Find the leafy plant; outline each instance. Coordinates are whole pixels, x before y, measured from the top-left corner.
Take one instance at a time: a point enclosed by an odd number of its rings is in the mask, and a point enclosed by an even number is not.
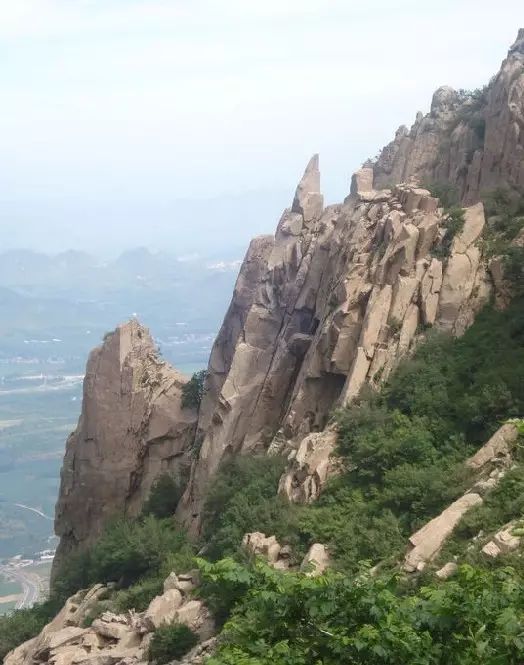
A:
[[[157,596],[163,594],[163,581],[164,577],[159,576],[155,577],[147,577],[138,582],[127,589],[118,591],[114,600],[115,605],[118,611],[123,612],[130,610],[134,610],[138,612],[146,610],[152,600]]]
[[[267,534],[274,534],[281,539],[286,539],[296,531],[295,521],[295,509],[285,499],[277,495],[278,483],[286,463],[282,457],[253,456],[238,456],[224,463],[213,480],[207,495],[203,513],[203,539],[206,555],[212,559],[235,555],[239,550],[244,533],[251,531],[261,531]]]
[[[170,473],[167,472],[160,475],[154,483],[147,500],[144,505],[143,512],[144,515],[152,515],[158,518],[165,518],[173,515],[176,509],[178,503],[182,495],[181,480]]]
[[[443,259],[449,257],[454,238],[461,233],[465,222],[464,213],[464,209],[459,207],[452,207],[444,210],[445,218],[444,226],[446,231],[440,245],[434,248],[432,252],[435,257]]]
[[[247,570],[238,565],[233,569],[220,562],[214,566],[203,566],[203,576],[222,588],[228,596],[237,598],[230,620],[226,623],[221,642],[215,655],[208,661],[209,665],[271,665],[276,662],[291,665],[350,663],[356,665],[470,665],[480,662],[484,665],[519,665],[524,655],[524,588],[515,570],[484,571],[470,566],[461,567],[456,577],[443,583],[437,582],[419,589],[406,587],[398,577],[361,573],[352,578],[332,572],[317,578],[277,571],[259,562]]]
[[[183,408],[188,408],[199,409],[204,392],[204,386],[207,373],[206,369],[201,371],[194,373],[189,381],[182,386],[182,399],[181,403]]]
[[[64,599],[81,588],[85,588],[95,583],[117,582],[121,587],[128,587],[154,572],[157,576],[161,570],[165,570],[167,561],[171,569],[184,569],[190,567],[193,553],[184,532],[176,526],[172,519],[159,519],[150,515],[139,520],[119,520],[108,526],[99,539],[89,550],[72,556],[65,560],[58,572],[53,589],[53,596]]]
[[[162,665],[171,661],[182,657],[198,643],[198,637],[190,628],[183,624],[176,624],[165,624],[156,629],[151,640],[149,648],[149,659],[153,662]]]

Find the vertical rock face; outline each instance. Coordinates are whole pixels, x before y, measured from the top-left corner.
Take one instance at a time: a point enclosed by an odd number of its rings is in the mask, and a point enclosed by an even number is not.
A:
[[[435,92],[430,114],[418,117],[410,132],[402,127],[374,164],[369,163],[353,176],[349,195],[342,204],[323,207],[318,155],[312,157],[297,188],[290,208],[284,211],[274,235],[253,239],[245,257],[227,313],[211,353],[205,389],[197,424],[195,413],[180,408],[181,375],[157,358],[149,334],[135,322],[117,329],[90,357],[85,383],[82,416],[67,444],[55,527],[61,538],[59,557],[94,539],[111,513],[137,514],[155,477],[163,468],[182,474],[192,456],[190,478],[176,515],[197,533],[202,504],[212,476],[227,456],[264,451],[289,455],[289,465],[279,489],[292,500],[309,501],[316,498],[333,467],[329,460],[336,447],[336,432],[326,426],[332,407],[354,401],[364,386],[378,387],[404,356],[431,325],[456,335],[462,334],[494,289],[480,252],[485,218],[478,194],[497,185],[524,186],[524,30],[520,32],[499,72],[483,93],[467,96],[444,87]],[[447,219],[439,201],[419,184],[425,180],[455,184],[466,207],[464,229],[449,243]]]
[[[472,96],[465,96],[448,87],[439,88],[434,94],[430,113],[424,116],[420,113],[410,131],[405,127],[399,128],[393,141],[383,149],[374,167],[375,187],[383,187],[390,183],[402,182],[415,175],[421,182],[453,183],[464,203],[468,204],[478,201],[480,194],[501,185],[520,187],[524,186],[524,29],[521,29],[499,71],[486,88]]]
[[[370,168],[361,169],[352,180],[352,193],[343,204],[322,209],[317,156],[310,161],[295,194],[292,207],[283,213],[274,240],[266,237],[253,241],[242,267],[231,305],[210,358],[207,395],[199,416],[200,457],[194,463],[189,486],[177,511],[188,526],[198,530],[199,511],[210,479],[225,456],[256,451],[291,452],[290,469],[281,482],[279,490],[291,499],[309,501],[317,496],[330,468],[328,458],[336,446],[334,432],[311,436],[325,428],[329,413],[337,403],[347,404],[357,397],[365,383],[376,387],[410,348],[425,327],[435,325],[459,335],[472,320],[475,312],[486,300],[490,287],[476,244],[485,222],[481,204],[466,210],[464,228],[451,244],[450,256],[443,260],[431,255],[446,232],[446,218],[436,198],[415,185],[399,185],[390,190],[370,190],[373,172]]]
[[[82,410],[77,428],[68,438],[61,476],[60,494],[56,508],[55,529],[61,539],[56,561],[58,566],[63,556],[92,542],[112,515],[136,515],[140,510],[154,480],[162,472],[167,470],[181,477],[189,471],[190,449],[194,439],[196,415],[192,409],[181,409],[181,390],[186,378],[159,358],[149,331],[134,320],[107,335],[102,345],[90,353],[85,376]]]

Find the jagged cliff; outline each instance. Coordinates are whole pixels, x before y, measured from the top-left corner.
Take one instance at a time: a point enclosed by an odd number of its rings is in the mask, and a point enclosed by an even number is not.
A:
[[[149,332],[134,320],[119,327],[90,355],[85,378],[82,411],[78,426],[68,439],[56,516],[56,532],[61,538],[56,565],[68,554],[93,542],[112,515],[137,516],[155,479],[163,470],[173,473],[187,486],[176,513],[194,535],[199,531],[202,506],[211,478],[226,457],[257,452],[285,455],[288,463],[277,490],[291,501],[307,503],[317,498],[327,477],[338,472],[343,463],[336,458],[337,430],[329,417],[334,407],[350,405],[365,387],[377,390],[402,358],[410,353],[431,327],[460,337],[492,295],[499,306],[507,305],[511,295],[501,258],[487,255],[483,238],[486,221],[480,193],[496,186],[515,188],[524,185],[524,34],[521,30],[499,72],[482,93],[464,94],[443,87],[435,93],[430,114],[419,117],[410,131],[402,128],[373,164],[369,162],[354,174],[349,194],[342,204],[323,207],[318,156],[311,158],[289,208],[284,211],[274,235],[253,239],[242,265],[227,314],[213,347],[200,412],[181,407],[184,377],[159,358]],[[154,631],[167,621],[191,626],[201,643],[181,662],[198,665],[221,644],[210,612],[198,594],[198,571],[167,576],[160,591],[141,577],[134,591],[153,595],[141,611],[114,612],[115,586],[98,584],[89,591],[76,593],[40,634],[12,651],[5,662],[15,665],[93,663],[139,665],[146,662]],[[441,580],[457,572],[458,555],[449,558],[444,546],[466,512],[488,506],[497,487],[521,465],[519,445],[523,422],[515,417],[501,426],[464,464],[468,482],[445,507],[429,513],[407,540],[407,551],[396,565],[409,574],[432,569]],[[504,524],[475,536],[465,552],[483,537],[481,553],[494,559],[521,546],[524,524],[512,514]],[[290,545],[281,545],[274,535],[255,532],[245,534],[243,544],[248,554],[265,556],[274,568],[290,573],[296,568]],[[314,541],[300,568],[306,576],[320,574],[332,561],[330,547]],[[457,188],[465,209],[459,219],[421,184],[448,184]],[[487,622],[483,620],[473,630],[463,628],[464,608],[484,607],[484,599],[459,607],[460,629],[474,636],[475,648]],[[335,635],[317,627],[318,613],[300,623],[297,634],[304,635],[304,626],[314,626],[314,641]],[[332,605],[337,592],[329,597],[340,630],[339,615],[355,601]],[[505,418],[515,408],[502,385]],[[465,450],[466,439],[457,431],[457,446]],[[271,615],[280,630],[290,622]],[[260,650],[257,634],[245,642]],[[414,475],[402,500],[410,501]],[[440,629],[436,661],[443,657]],[[428,455],[427,467],[433,471],[437,458]],[[510,241],[521,248],[522,231]],[[256,623],[261,606],[247,618]],[[435,452],[445,451],[446,434]],[[381,572],[380,560],[371,577]],[[511,499],[516,514],[520,503]],[[376,614],[364,626],[377,622]]]
[[[153,482],[161,472],[167,470],[182,477],[189,471],[189,451],[194,438],[196,419],[194,409],[181,408],[181,389],[187,379],[160,358],[148,330],[133,320],[109,333],[101,346],[92,351],[88,360],[84,384],[82,411],[77,428],[68,438],[62,471],[60,493],[56,508],[55,529],[61,540],[56,559],[56,565],[70,552],[95,540],[108,519],[115,515],[135,516],[140,510]]]
[[[446,216],[428,190],[405,184],[390,190],[372,190],[372,169],[364,168],[354,175],[352,192],[343,204],[322,209],[317,156],[309,162],[290,209],[283,213],[274,239],[265,237],[253,241],[242,268],[232,304],[211,355],[207,393],[199,417],[200,455],[194,465],[189,487],[178,511],[188,523],[197,520],[206,483],[226,455],[264,450],[294,449],[308,434],[322,430],[334,405],[354,400],[365,383],[378,386],[425,328],[435,325],[460,335],[487,298],[492,287],[477,244],[485,223],[482,203],[466,209],[464,229],[454,240],[445,261],[432,255],[445,234]]]
[[[294,500],[314,499],[330,469],[329,454],[335,449],[336,433],[325,429],[333,407],[353,401],[365,384],[376,388],[431,325],[461,335],[494,290],[490,266],[482,256],[482,237],[485,219],[479,193],[496,185],[523,185],[524,34],[521,30],[499,72],[484,92],[469,96],[443,87],[435,93],[430,114],[418,117],[411,131],[402,130],[373,164],[367,164],[354,175],[348,197],[342,204],[323,207],[318,156],[313,156],[297,188],[291,207],[283,212],[274,236],[254,238],[243,262],[227,314],[211,352],[204,396],[198,416],[180,408],[181,376],[154,356],[149,343],[128,332],[133,343],[120,341],[124,327],[89,360],[82,417],[68,444],[57,511],[57,533],[61,536],[60,555],[96,536],[110,512],[137,513],[159,469],[186,469],[192,461],[189,481],[177,515],[196,534],[204,495],[221,461],[234,454],[269,450],[289,455],[290,465],[281,482],[281,491]],[[450,241],[449,220],[438,199],[420,184],[440,181],[457,186],[467,207],[463,229]],[[160,374],[159,384],[137,378]],[[134,347],[128,358],[120,349]]]
[[[382,187],[416,176],[423,182],[451,183],[456,187],[464,204],[477,202],[481,193],[499,186],[524,187],[524,29],[520,29],[517,37],[499,71],[485,88],[472,94],[458,92],[449,87],[441,87],[434,94],[429,115],[419,113],[410,131],[404,125],[398,129],[394,140],[382,150],[374,166],[375,186]]]

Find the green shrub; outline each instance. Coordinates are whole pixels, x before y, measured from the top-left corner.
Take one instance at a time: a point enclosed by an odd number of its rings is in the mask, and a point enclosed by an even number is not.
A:
[[[520,295],[524,293],[524,247],[509,246],[505,253],[504,260],[504,278],[512,284],[516,295]]]
[[[159,627],[153,635],[149,648],[149,659],[153,662],[162,665],[183,656],[195,646],[198,642],[197,636],[188,626],[181,624],[166,624]]]
[[[430,191],[432,196],[438,198],[442,207],[445,208],[451,208],[459,205],[460,201],[460,198],[458,190],[456,186],[445,182],[437,182],[424,185]]]
[[[139,520],[120,520],[108,525],[97,542],[87,551],[70,557],[63,562],[53,586],[53,596],[64,599],[81,588],[85,588],[95,583],[117,582],[121,587],[128,587],[142,578],[165,571],[168,566],[172,569],[186,569],[190,567],[193,553],[184,533],[171,519],[159,519],[152,516],[147,516]]]
[[[160,475],[154,482],[147,500],[144,505],[143,512],[144,515],[152,515],[158,518],[166,518],[173,515],[183,492],[180,479],[167,472]]]
[[[465,222],[464,213],[464,209],[459,207],[453,207],[451,208],[445,209],[445,216],[444,227],[446,231],[440,245],[433,249],[432,252],[435,257],[442,259],[449,258],[454,238],[461,233]]]
[[[182,388],[182,408],[189,408],[198,409],[200,405],[204,392],[204,385],[207,374],[207,370],[201,370],[201,371],[194,373],[191,378]]]
[[[328,544],[337,568],[354,574],[362,561],[393,561],[402,555],[409,535],[460,495],[470,485],[470,474],[463,462],[508,418],[524,413],[524,306],[522,300],[516,300],[503,313],[487,307],[460,340],[433,331],[411,358],[403,362],[385,385],[380,395],[363,395],[356,404],[337,412],[339,452],[345,460],[346,471],[328,484],[317,502],[298,510],[298,530],[295,538],[305,547],[314,541]],[[465,524],[477,514],[472,510],[466,518]],[[506,498],[502,503],[508,508],[512,502]]]
[[[362,573],[353,578],[332,573],[316,578],[277,571],[259,562],[248,570],[218,562],[215,566],[204,566],[202,571],[204,579],[221,588],[227,596],[237,598],[230,620],[226,624],[217,652],[208,661],[208,665],[272,665],[279,662],[288,665],[306,665],[310,663],[366,665],[503,665],[520,665],[524,656],[524,587],[521,576],[514,570],[485,571],[464,565],[455,577],[445,582],[434,582],[425,587],[410,589],[397,577]]]
[[[513,241],[524,226],[524,192],[507,188],[499,188],[483,194],[487,223],[483,234],[484,248],[484,254],[488,256],[505,255],[510,248]]]
[[[157,596],[163,594],[163,581],[165,576],[146,578],[129,587],[128,589],[122,590],[117,593],[114,600],[116,607],[119,612],[124,612],[130,610],[134,610],[138,612],[146,610],[152,600]]]
[[[94,621],[101,616],[104,612],[110,610],[111,604],[106,601],[101,602],[96,602],[86,613],[82,622],[82,627],[86,628],[91,626]]]
[[[28,609],[16,610],[6,615],[0,617],[0,659],[3,663],[7,653],[21,644],[37,635],[48,622],[53,618],[60,608],[60,605],[53,601],[48,601],[36,605]]]
[[[258,457],[238,456],[224,463],[213,480],[207,495],[203,513],[203,541],[206,545],[205,554],[212,559],[234,555],[238,552],[244,533],[252,531],[260,531],[284,540],[296,531],[294,507],[283,498],[277,495],[278,483],[287,462],[281,457]]]

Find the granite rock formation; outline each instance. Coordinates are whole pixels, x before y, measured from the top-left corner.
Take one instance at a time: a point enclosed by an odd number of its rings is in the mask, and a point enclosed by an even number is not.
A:
[[[438,88],[433,97],[430,113],[426,115],[419,113],[411,129],[401,126],[397,131],[394,140],[383,149],[373,167],[375,187],[384,187],[391,183],[403,182],[413,176],[426,183],[451,183],[456,187],[462,201],[467,205],[477,201],[481,193],[502,186],[524,187],[524,29],[520,29],[518,35],[498,73],[484,89],[468,94],[445,87]]]
[[[145,665],[149,662],[148,648],[155,629],[162,624],[174,621],[186,625],[196,633],[199,641],[198,645],[184,657],[182,662],[191,665],[199,665],[214,648],[216,627],[209,611],[202,601],[190,597],[195,585],[192,581],[181,586],[176,575],[172,572],[165,584],[164,592],[153,599],[145,611],[137,613],[133,611],[117,614],[111,611],[104,611],[94,620],[88,620],[101,609],[109,589],[99,584],[88,590],[80,591],[68,599],[59,613],[36,637],[22,644],[7,655],[3,665],[34,665],[48,663],[55,665]],[[191,574],[180,577],[192,580]]]
[[[500,70],[484,91],[469,95],[443,87],[435,93],[430,114],[418,117],[411,131],[402,129],[376,160],[354,173],[346,201],[325,207],[321,189],[318,155],[311,159],[297,187],[290,208],[285,210],[274,234],[253,239],[243,262],[229,308],[211,352],[204,394],[198,415],[179,405],[183,377],[156,356],[150,337],[136,322],[121,327],[90,357],[85,384],[83,409],[78,428],[68,441],[55,526],[61,541],[58,558],[96,538],[110,514],[138,514],[155,477],[164,469],[182,476],[191,467],[187,487],[176,514],[194,534],[198,532],[202,505],[209,483],[222,461],[232,455],[267,451],[288,456],[289,464],[279,489],[293,501],[311,501],[317,497],[329,475],[336,471],[336,433],[328,421],[334,407],[354,401],[364,387],[378,388],[402,357],[410,353],[427,328],[435,327],[459,336],[472,322],[476,313],[493,293],[498,302],[504,303],[504,275],[495,258],[489,265],[482,255],[482,236],[485,220],[479,193],[499,185],[524,185],[524,34],[521,30]],[[447,215],[439,200],[421,185],[426,181],[455,184],[466,207],[464,228],[451,240]]]
[[[265,237],[253,241],[242,267],[231,305],[210,357],[206,396],[199,415],[200,455],[194,464],[189,487],[179,507],[178,515],[197,530],[199,513],[207,483],[225,456],[268,450],[290,453],[291,467],[280,487],[291,499],[310,501],[318,495],[327,473],[335,441],[334,433],[317,434],[325,428],[332,406],[353,401],[364,385],[378,386],[427,327],[435,326],[461,335],[489,295],[492,286],[477,245],[485,224],[482,203],[466,209],[464,228],[452,241],[448,258],[435,257],[446,232],[447,216],[430,192],[413,184],[401,184],[390,190],[368,190],[374,173],[365,167],[353,177],[352,192],[343,204],[321,209],[317,156],[309,162],[290,209],[283,213],[274,239]]]
[[[133,319],[107,335],[102,345],[91,352],[84,381],[82,410],[76,430],[68,438],[61,476],[60,493],[56,508],[55,529],[61,539],[56,559],[56,565],[69,553],[85,546],[96,539],[107,520],[114,515],[134,516],[139,513],[153,483],[160,473],[168,471],[182,478],[188,474],[196,424],[195,410],[181,407],[181,389],[187,379],[160,358],[148,330]]]

